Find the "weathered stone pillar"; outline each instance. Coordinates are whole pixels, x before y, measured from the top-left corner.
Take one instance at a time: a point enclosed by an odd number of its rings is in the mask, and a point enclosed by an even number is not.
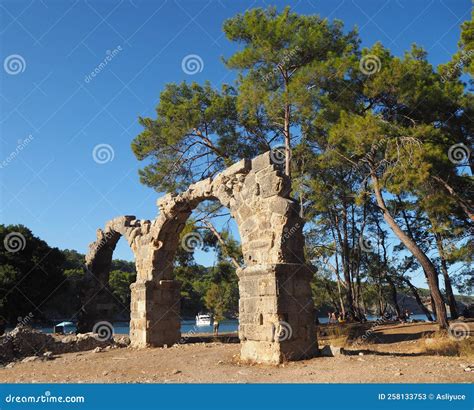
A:
[[[172,280],[160,280],[157,282],[153,281],[137,282],[131,285],[132,296],[131,307],[130,336],[131,342],[134,347],[162,346],[166,345],[170,346],[179,341],[181,336],[180,331],[180,285],[178,281]]]
[[[292,263],[281,263],[265,265],[254,265],[238,270],[240,295],[239,310],[239,337],[241,341],[241,359],[245,361],[278,364],[285,360],[296,360],[314,356],[318,350],[315,334],[314,323],[314,312],[310,286],[311,271],[307,265]]]

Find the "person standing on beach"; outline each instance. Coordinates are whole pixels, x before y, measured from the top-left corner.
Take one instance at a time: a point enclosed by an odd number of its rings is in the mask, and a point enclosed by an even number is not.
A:
[[[219,324],[218,320],[216,319],[213,324],[213,330],[214,336],[218,336]]]
[[[407,308],[406,310],[405,308],[404,317],[405,322],[409,322],[410,318],[410,313]]]

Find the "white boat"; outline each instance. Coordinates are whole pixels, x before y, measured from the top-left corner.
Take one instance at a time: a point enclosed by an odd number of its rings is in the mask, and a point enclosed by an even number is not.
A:
[[[53,333],[62,334],[66,334],[75,332],[77,329],[73,322],[61,322],[53,327]]]
[[[212,323],[212,316],[209,314],[204,314],[198,313],[200,314],[196,315],[196,326],[210,326]]]

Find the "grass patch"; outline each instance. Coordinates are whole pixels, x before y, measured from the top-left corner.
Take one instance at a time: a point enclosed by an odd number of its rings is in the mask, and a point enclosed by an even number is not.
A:
[[[421,350],[425,353],[430,355],[447,356],[453,356],[474,358],[474,339],[470,337],[464,339],[458,340],[451,338],[444,332],[438,332],[421,340]]]
[[[346,347],[350,346],[353,342],[366,332],[366,330],[369,326],[366,324],[352,323],[350,324],[338,324],[334,325],[326,326],[320,331],[319,340],[331,345],[338,347]]]

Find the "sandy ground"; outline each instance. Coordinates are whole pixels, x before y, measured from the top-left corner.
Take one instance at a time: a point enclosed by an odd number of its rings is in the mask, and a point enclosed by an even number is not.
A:
[[[466,372],[465,368],[474,365],[474,358],[430,356],[420,353],[421,337],[432,329],[432,325],[391,325],[375,331],[373,339],[375,343],[349,348],[349,355],[330,357],[320,357],[297,362],[290,362],[277,366],[240,364],[238,360],[239,343],[188,343],[166,348],[154,348],[139,350],[129,348],[115,349],[96,353],[92,351],[64,354],[52,360],[16,364],[11,368],[0,369],[0,382],[87,382],[188,383],[196,382],[215,383],[393,383],[474,383],[474,372]]]

